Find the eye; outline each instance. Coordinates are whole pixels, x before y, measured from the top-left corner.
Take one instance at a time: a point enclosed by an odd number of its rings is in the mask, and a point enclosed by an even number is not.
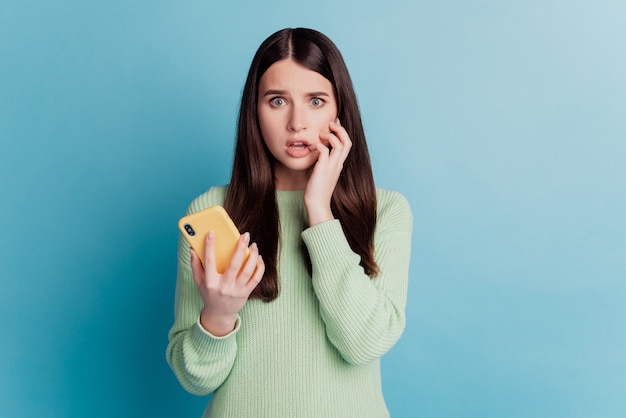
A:
[[[277,107],[284,106],[286,102],[285,101],[282,97],[275,97],[270,100],[270,104],[275,107]]]
[[[313,97],[310,102],[313,107],[321,107],[325,102],[324,100],[318,97]]]

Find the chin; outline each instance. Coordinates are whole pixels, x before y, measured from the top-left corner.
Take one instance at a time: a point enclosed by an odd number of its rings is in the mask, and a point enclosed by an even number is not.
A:
[[[310,171],[313,167],[315,163],[315,160],[309,160],[307,161],[302,161],[296,162],[285,166],[290,170],[295,171]]]
[[[288,171],[289,172],[297,173],[310,172],[312,169],[316,161],[315,159],[307,159],[303,158],[295,161],[294,160],[288,161],[276,161],[277,165],[275,169]]]

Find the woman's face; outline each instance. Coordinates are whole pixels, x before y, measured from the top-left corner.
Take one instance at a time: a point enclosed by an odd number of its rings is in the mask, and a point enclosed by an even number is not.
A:
[[[304,67],[288,58],[277,62],[270,66],[260,79],[257,112],[262,135],[266,145],[275,159],[274,170],[277,189],[300,189],[305,188],[312,168],[318,157],[318,151],[311,151],[311,145],[321,142],[320,133],[329,133],[329,123],[337,119],[337,106],[332,83],[320,74]]]

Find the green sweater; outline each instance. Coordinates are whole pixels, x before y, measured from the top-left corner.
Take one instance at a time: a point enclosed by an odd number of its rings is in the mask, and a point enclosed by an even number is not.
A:
[[[240,312],[235,330],[223,338],[212,336],[199,325],[199,316],[203,303],[194,282],[190,265],[189,246],[182,237],[179,242],[177,282],[175,304],[175,321],[170,331],[167,360],[183,387],[190,392],[199,395],[214,394],[203,416],[217,418],[310,418],[380,418],[389,416],[382,393],[379,359],[398,341],[404,328],[412,222],[411,210],[405,198],[397,192],[377,189],[378,211],[375,235],[375,258],[381,272],[374,280],[368,277],[359,265],[360,257],[351,250],[338,219],[307,228],[303,199],[304,191],[277,191],[281,241],[279,259],[280,296],[269,304],[254,298],[249,300]],[[194,200],[189,208],[188,214],[224,202],[226,187],[214,187]],[[304,251],[308,252],[312,266],[312,276],[308,271]]]

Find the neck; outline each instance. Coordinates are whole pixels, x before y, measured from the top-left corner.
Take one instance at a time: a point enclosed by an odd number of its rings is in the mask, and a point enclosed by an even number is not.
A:
[[[305,190],[312,170],[295,171],[289,170],[282,166],[276,165],[274,168],[275,186],[276,190],[283,190],[287,191],[292,190]]]

